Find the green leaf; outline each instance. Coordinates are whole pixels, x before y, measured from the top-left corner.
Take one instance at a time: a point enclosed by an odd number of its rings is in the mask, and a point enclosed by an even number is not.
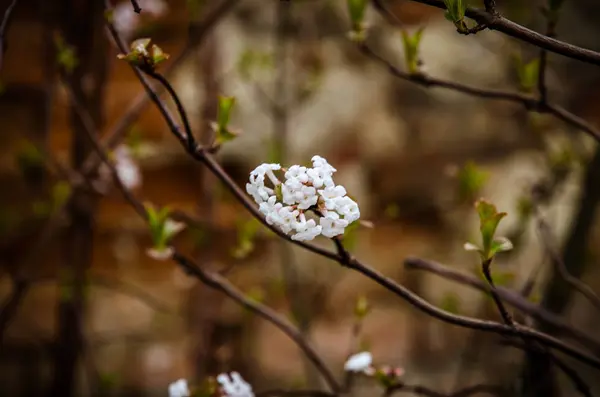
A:
[[[347,0],[348,11],[350,16],[351,21],[354,29],[363,24],[364,18],[366,12],[367,0]]]
[[[355,248],[358,241],[358,230],[360,225],[360,221],[356,220],[348,225],[345,229],[344,233],[342,237],[346,249],[351,250]]]
[[[282,184],[280,183],[274,187],[275,194],[278,202],[283,202]]]
[[[508,238],[504,237],[498,237],[500,238],[495,238],[492,242],[489,254],[491,255],[489,256],[494,256],[499,253],[509,251],[513,249],[513,245],[512,243]]]
[[[217,123],[220,128],[226,128],[229,123],[231,115],[231,111],[235,103],[235,97],[219,96],[218,101],[218,110]]]
[[[159,46],[153,44],[152,49],[152,61],[154,66],[156,66],[161,63],[165,61],[170,58],[169,54],[165,53]]]
[[[455,314],[460,314],[460,298],[455,293],[449,292],[443,296],[442,301],[440,305],[441,308],[446,311]]]
[[[52,189],[52,200],[54,208],[55,209],[62,206],[66,201],[69,197],[72,191],[71,186],[66,181],[62,181],[55,184]]]
[[[519,79],[520,89],[525,92],[531,92],[536,87],[539,74],[540,60],[539,58],[533,60],[527,63],[526,64],[518,54],[515,58],[516,65],[518,77]]]
[[[458,181],[458,193],[459,199],[463,201],[472,200],[477,195],[478,195],[487,181],[489,176],[486,172],[480,170],[474,162],[468,161],[458,173],[457,177]]]
[[[503,212],[499,213],[494,205],[484,200],[480,200],[476,202],[476,207],[480,220],[480,229],[483,245],[483,250],[487,257],[490,258],[490,252],[495,232],[499,223],[507,214]]]
[[[354,312],[355,316],[360,319],[362,320],[370,312],[371,308],[369,303],[367,299],[364,295],[361,295],[357,300],[355,305]]]
[[[418,72],[419,58],[419,47],[422,36],[424,29],[420,28],[412,35],[408,34],[404,29],[401,31],[403,42],[404,49],[405,53],[405,58],[407,69],[409,73],[414,73]]]
[[[390,203],[385,207],[384,214],[386,218],[391,219],[397,219],[400,215],[400,208],[398,204],[394,203]]]
[[[255,218],[251,218],[245,221],[238,222],[237,228],[238,234],[238,241],[236,246],[232,252],[232,256],[237,259],[242,259],[246,257],[254,250],[255,246],[255,239],[260,229],[260,224]]]
[[[64,39],[62,35],[56,33],[54,37],[54,41],[56,52],[56,58],[59,65],[63,67],[68,74],[72,73],[79,63],[74,47],[67,44]]]

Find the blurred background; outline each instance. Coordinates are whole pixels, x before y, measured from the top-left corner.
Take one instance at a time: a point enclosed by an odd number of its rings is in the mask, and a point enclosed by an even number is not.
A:
[[[8,32],[0,77],[0,268],[0,389],[5,396],[164,396],[169,383],[183,377],[193,383],[224,371],[237,370],[255,389],[324,387],[319,376],[285,334],[184,273],[172,261],[160,262],[145,254],[151,243],[147,226],[122,197],[92,153],[72,98],[87,110],[101,140],[129,153],[136,197],[159,206],[170,205],[177,220],[194,220],[176,239],[176,245],[205,268],[226,273],[235,286],[294,321],[340,378],[344,359],[358,347],[372,351],[376,363],[402,367],[406,383],[422,384],[444,393],[476,383],[507,384],[519,378],[524,358],[516,349],[500,345],[500,338],[451,326],[429,318],[373,282],[334,263],[281,241],[250,217],[219,182],[185,154],[129,66],[115,57],[119,52],[105,30],[103,3],[89,0],[18,1]],[[427,88],[393,77],[387,69],[364,54],[348,38],[349,24],[345,0],[139,0],[143,13],[135,15],[129,1],[114,2],[113,22],[126,42],[147,36],[172,56],[161,67],[181,97],[199,140],[210,143],[219,94],[237,98],[231,122],[242,134],[222,147],[217,158],[242,188],[251,170],[261,163],[304,164],[318,153],[338,169],[335,178],[358,201],[365,224],[344,236],[345,245],[354,255],[433,303],[457,314],[500,320],[490,299],[483,293],[403,264],[407,255],[431,259],[479,279],[478,256],[463,249],[465,241],[477,241],[478,219],[472,203],[483,196],[508,213],[498,232],[512,239],[516,249],[498,258],[493,269],[498,284],[523,294],[593,337],[600,324],[598,309],[561,282],[536,224],[541,213],[556,240],[550,244],[573,275],[599,290],[597,206],[600,196],[600,155],[590,137],[550,116],[530,112],[521,105],[473,97],[440,88]],[[539,50],[492,31],[460,36],[439,10],[407,0],[382,0],[390,14],[368,8],[368,47],[401,69],[405,69],[401,28],[411,34],[424,27],[420,50],[424,71],[432,76],[483,88],[536,92],[523,73],[539,56]],[[594,124],[600,121],[600,69],[550,54],[546,76],[550,99]],[[600,51],[600,4],[592,0],[568,0],[563,7],[556,35],[563,40]],[[510,1],[499,1],[503,15],[543,33],[546,23],[540,9],[546,1]],[[353,335],[356,301],[367,298],[371,308],[356,339]],[[575,366],[594,388],[600,386],[588,367]],[[332,242],[319,236],[314,243],[333,250]],[[557,375],[567,395],[575,395],[572,387]],[[358,395],[377,391],[360,382]],[[2,13],[12,1],[1,0]]]

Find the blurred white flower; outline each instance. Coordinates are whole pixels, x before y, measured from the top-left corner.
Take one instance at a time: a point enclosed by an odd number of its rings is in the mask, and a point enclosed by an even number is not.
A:
[[[137,164],[134,160],[129,149],[126,145],[119,145],[113,152],[114,168],[119,179],[127,189],[134,189],[140,186],[142,182],[142,177],[141,172]],[[101,180],[106,181],[110,180],[111,174],[110,169],[106,164],[102,164],[99,169],[99,173]]]
[[[217,376],[217,381],[220,385],[224,395],[230,397],[254,397],[252,386],[243,379],[240,374],[236,372],[232,372],[231,374],[222,373]]]
[[[170,384],[168,389],[169,391],[169,397],[189,397],[190,393],[187,382],[185,379],[180,379]]]
[[[122,35],[125,40],[129,41],[134,32],[138,29],[141,21],[141,15],[136,13],[129,1],[123,1],[113,8],[113,25],[118,32]],[[162,0],[138,0],[141,8],[144,15],[148,14],[154,17],[159,17],[168,11],[168,6],[166,2]]]
[[[115,163],[115,167],[117,174],[123,185],[129,189],[134,189],[140,186],[142,182],[142,176],[139,167],[132,157],[130,149],[125,145],[121,145],[115,149],[114,153]]]
[[[351,356],[344,364],[344,370],[348,372],[364,372],[368,370],[371,366],[372,362],[372,356],[370,352],[362,352]]]
[[[155,248],[150,248],[146,250],[147,255],[152,258],[159,261],[165,261],[170,260],[175,250],[171,247],[166,247],[160,250]]]
[[[173,221],[172,219],[167,219],[164,224],[165,234],[171,237],[172,238],[186,227],[185,223]]]
[[[293,165],[284,172],[285,179],[282,183],[275,175],[273,171],[281,170],[281,166],[277,164],[262,164],[250,173],[249,182],[246,186],[246,190],[255,200],[267,223],[277,227],[286,234],[293,232],[291,239],[302,241],[312,240],[317,236],[321,234],[326,237],[331,238],[343,234],[347,226],[360,218],[360,212],[357,203],[347,196],[346,189],[340,185],[335,185],[333,175],[337,170],[328,163],[322,156],[312,156],[312,168],[297,165]],[[320,216],[319,225],[315,220],[306,218],[307,210],[314,210],[316,214]],[[265,186],[267,177],[273,187]]]

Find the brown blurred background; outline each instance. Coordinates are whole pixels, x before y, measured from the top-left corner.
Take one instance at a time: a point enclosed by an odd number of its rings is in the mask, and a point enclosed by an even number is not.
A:
[[[509,214],[499,231],[515,240],[516,250],[499,258],[495,268],[504,286],[520,290],[528,280],[536,280],[532,301],[559,302],[548,307],[591,335],[597,335],[598,313],[586,300],[546,281],[556,279],[533,220],[519,217],[518,202],[562,165],[566,177],[553,188],[542,208],[569,270],[599,290],[597,206],[600,176],[591,171],[595,143],[581,133],[549,116],[530,114],[520,105],[480,99],[441,89],[429,89],[397,79],[356,49],[347,37],[348,23],[344,0],[294,0],[285,11],[275,0],[240,0],[196,46],[198,27],[223,2],[215,0],[139,0],[143,14],[133,15],[126,0],[114,10],[127,41],[148,36],[172,56],[161,71],[183,51],[190,53],[169,76],[185,105],[197,135],[207,142],[219,94],[236,96],[233,124],[244,133],[221,149],[219,160],[242,187],[253,167],[263,162],[304,163],[318,153],[339,170],[335,177],[360,204],[362,219],[373,222],[374,228],[360,228],[346,241],[353,254],[435,304],[462,314],[499,320],[487,296],[421,271],[404,269],[403,260],[408,255],[425,257],[477,276],[477,256],[462,249],[464,241],[476,239],[478,223],[472,204],[475,197],[484,196]],[[82,135],[58,68],[73,65],[69,81],[78,90],[102,137],[112,132],[144,90],[128,65],[116,59],[117,51],[104,30],[102,2],[81,0],[19,1],[7,37],[7,48],[0,75],[0,188],[0,293],[1,299],[0,394],[8,396],[48,395],[74,382],[76,396],[163,396],[169,383],[182,377],[194,382],[223,371],[236,370],[258,390],[279,387],[322,387],[321,380],[290,340],[271,325],[250,315],[231,301],[184,274],[174,263],[154,261],[144,253],[151,243],[146,226],[115,189],[92,174],[90,185],[73,173],[91,150]],[[127,127],[123,143],[129,145],[141,170],[143,183],[135,191],[137,198],[187,213],[201,222],[178,236],[175,244],[211,270],[228,269],[227,277],[244,291],[294,320],[330,366],[339,372],[351,346],[355,299],[365,295],[374,309],[365,320],[360,340],[379,363],[404,367],[406,382],[424,384],[443,393],[478,382],[509,384],[517,379],[523,358],[513,349],[500,346],[497,338],[446,325],[421,314],[376,284],[332,262],[282,243],[253,221],[217,181],[185,154],[152,103]],[[396,18],[384,18],[371,7],[369,45],[389,61],[403,68],[403,49],[398,23],[410,32],[425,26],[420,51],[427,74],[480,87],[519,90],[514,55],[533,60],[539,51],[489,30],[469,37],[458,35],[439,10],[404,0],[388,0],[387,5]],[[547,78],[551,99],[593,123],[598,122],[600,69],[550,55]],[[596,1],[568,0],[558,30],[560,39],[600,50],[600,6]],[[542,2],[499,1],[504,14],[522,24],[543,31]],[[459,176],[470,161],[487,177],[486,184],[464,196]],[[597,389],[597,382],[587,367],[575,367]],[[57,50],[57,34],[72,51]],[[317,244],[330,248],[329,241],[317,237]],[[563,395],[575,395],[567,382]],[[1,11],[11,2],[1,0]]]

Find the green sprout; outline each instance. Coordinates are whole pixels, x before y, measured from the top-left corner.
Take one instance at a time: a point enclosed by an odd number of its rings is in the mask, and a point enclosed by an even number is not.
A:
[[[235,97],[219,96],[218,101],[217,121],[212,123],[212,127],[216,135],[215,140],[215,147],[219,147],[221,145],[234,139],[239,135],[239,131],[234,130],[229,126],[232,110],[236,102]]]
[[[176,222],[170,219],[169,215],[171,211],[169,207],[165,207],[158,209],[151,204],[146,204],[145,207],[147,213],[149,225],[153,246],[148,252],[149,255],[154,258],[160,260],[165,260],[171,257],[172,253],[172,249],[169,244],[173,237],[182,230],[186,226],[182,223]]]
[[[464,33],[468,32],[467,26],[464,20],[466,9],[467,7],[466,0],[443,0],[447,10],[446,10],[445,14],[446,19],[454,23],[459,33]]]
[[[350,37],[353,41],[360,42],[364,41],[366,29],[365,30],[364,20],[366,12],[367,0],[347,0],[347,5],[352,25],[352,29],[350,33]]]
[[[153,72],[159,64],[165,61],[169,58],[169,54],[165,53],[160,47],[154,44],[150,46],[151,42],[151,38],[141,38],[132,42],[130,48],[130,52],[126,54],[118,54],[116,58],[125,60],[129,63],[147,72]]]
[[[407,69],[410,74],[415,74],[419,72],[419,67],[420,63],[419,56],[419,48],[424,28],[419,28],[414,34],[410,34],[404,30],[401,31],[405,55],[405,60]]]
[[[498,212],[494,205],[482,199],[476,202],[475,206],[480,219],[480,231],[482,242],[482,247],[469,242],[465,243],[464,248],[468,251],[475,251],[479,253],[483,262],[490,262],[496,254],[511,250],[513,246],[510,240],[505,237],[495,237],[496,230],[500,222],[507,214],[504,212]]]

